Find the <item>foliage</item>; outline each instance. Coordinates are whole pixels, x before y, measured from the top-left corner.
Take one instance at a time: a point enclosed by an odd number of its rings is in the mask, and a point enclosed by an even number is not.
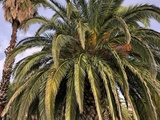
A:
[[[160,46],[160,33],[139,25],[138,22],[149,25],[149,19],[152,18],[160,22],[160,8],[148,4],[125,7],[120,6],[123,0],[89,0],[88,2],[84,0],[75,0],[71,1],[67,0],[66,7],[62,6],[57,1],[50,0],[50,2],[43,1],[43,4],[54,11],[53,17],[49,19],[41,16],[31,18],[23,22],[25,26],[40,22],[42,25],[37,32],[35,37],[27,38],[18,43],[10,58],[14,57],[21,52],[33,47],[41,47],[42,50],[19,61],[16,65],[13,73],[15,77],[15,81],[17,85],[17,90],[11,98],[2,115],[6,114],[9,109],[14,109],[14,118],[18,120],[27,119],[35,112],[42,120],[52,120],[60,117],[65,117],[66,120],[77,119],[81,116],[85,115],[85,110],[86,92],[88,85],[92,94],[99,120],[104,119],[103,107],[101,102],[105,100],[105,112],[110,115],[111,119],[116,120],[131,119],[131,117],[136,120],[156,120],[160,119],[160,101],[160,82],[159,84],[160,77],[159,72],[160,57],[159,52]],[[124,117],[127,112],[128,115],[128,107],[129,105],[132,111],[132,116]],[[120,93],[123,95],[126,107],[122,106],[121,102]],[[52,34],[46,34],[47,30],[52,30]],[[14,104],[18,104],[16,108]],[[104,89],[104,94],[101,93]]]

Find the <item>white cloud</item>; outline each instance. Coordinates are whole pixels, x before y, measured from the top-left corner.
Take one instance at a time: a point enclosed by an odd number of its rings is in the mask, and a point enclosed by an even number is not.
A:
[[[155,30],[159,32],[160,32],[160,27],[159,23],[155,20],[151,19],[151,23],[150,28]]]
[[[4,53],[5,49],[9,46],[9,43],[7,39],[3,39],[1,43],[0,44],[0,55]]]
[[[129,0],[124,0],[123,4],[127,6],[128,5],[142,4],[146,4],[145,3],[149,4],[153,4],[157,6],[160,6],[160,4],[159,0],[131,0],[133,1]]]
[[[36,48],[32,48],[25,51],[18,55],[17,54],[16,61],[17,62],[22,59],[29,55],[31,55],[36,52],[40,50],[41,50],[41,48],[35,47]]]
[[[34,35],[29,32],[26,33],[20,32],[18,33],[18,37],[30,37]]]

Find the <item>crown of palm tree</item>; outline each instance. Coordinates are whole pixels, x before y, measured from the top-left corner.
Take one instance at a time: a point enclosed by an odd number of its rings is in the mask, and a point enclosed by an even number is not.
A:
[[[90,1],[80,0],[66,1],[66,7],[64,7],[57,2],[52,0],[49,2],[43,2],[43,4],[53,10],[54,14],[52,18],[48,19],[42,16],[31,18],[23,23],[26,26],[35,23],[42,23],[42,26],[38,30],[35,37],[27,38],[18,43],[16,48],[10,57],[11,58],[25,50],[34,47],[42,47],[42,50],[19,61],[15,67],[13,75],[14,74],[17,85],[16,91],[15,91],[3,113],[3,115],[7,112],[11,104],[12,105],[11,110],[16,107],[17,114],[13,116],[18,120],[19,120],[31,117],[34,111],[38,111],[38,115],[42,119],[52,120],[57,117],[65,115],[65,120],[77,119],[80,115],[82,120],[86,111],[85,103],[86,105],[87,95],[91,92],[98,116],[99,120],[104,119],[103,106],[106,110],[104,111],[110,114],[112,120],[120,120],[124,119],[124,114],[120,100],[120,93],[122,93],[126,105],[131,107],[132,111],[133,119],[137,120],[142,119],[151,120],[158,120],[160,116],[159,112],[160,108],[159,79],[160,81],[159,71],[160,55],[159,57],[160,33],[139,25],[138,21],[147,26],[149,26],[149,18],[153,18],[160,22],[160,9],[155,6],[147,4],[127,7],[122,7],[121,4],[124,0],[88,0]],[[51,29],[52,34],[42,34]],[[105,101],[105,106],[102,105],[102,101]],[[105,91],[103,95],[101,91]],[[17,107],[14,106],[18,103]]]
[[[34,6],[33,8],[33,4],[31,0],[8,0],[4,1],[4,3],[3,8],[5,12],[5,16],[4,14],[6,20],[12,23],[14,19],[15,20],[16,20],[20,22],[20,23],[24,20],[34,15],[35,11]]]

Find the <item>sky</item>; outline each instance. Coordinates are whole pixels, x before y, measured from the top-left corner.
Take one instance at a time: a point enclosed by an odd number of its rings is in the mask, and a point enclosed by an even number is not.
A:
[[[5,56],[4,52],[6,47],[10,45],[9,44],[11,33],[11,25],[10,23],[5,21],[4,17],[4,13],[2,8],[2,4],[0,4],[0,81],[1,81],[3,66],[5,58]],[[159,7],[160,7],[160,0],[124,0],[123,5],[126,6],[139,4],[143,4],[146,3],[155,5]],[[18,31],[17,40],[18,41],[19,41],[24,38],[27,37],[33,36],[35,32],[38,28],[38,26],[31,26],[31,28],[25,33],[21,31]],[[30,50],[29,50],[18,56],[17,55],[16,61],[19,60],[24,57],[30,54],[33,54],[33,52],[38,50],[38,48],[34,48]],[[158,31],[159,33],[160,31],[160,24],[153,20],[151,20],[151,26],[149,26],[153,29]],[[43,16],[45,13],[45,16],[50,17],[51,11],[46,9],[40,8],[39,10],[39,14],[40,12]],[[63,1],[65,0],[61,0]]]

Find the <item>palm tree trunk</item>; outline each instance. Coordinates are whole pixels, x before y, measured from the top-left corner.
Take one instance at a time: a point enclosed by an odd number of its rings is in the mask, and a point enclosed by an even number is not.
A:
[[[0,116],[1,114],[4,108],[7,101],[7,94],[10,81],[11,74],[13,65],[15,60],[14,57],[10,62],[6,62],[8,59],[15,46],[16,42],[17,35],[17,31],[19,26],[19,22],[17,20],[13,20],[12,27],[12,32],[10,44],[6,49],[5,53],[6,55],[4,66],[3,70],[2,79],[0,86]],[[0,117],[0,119],[1,120],[2,118]]]
[[[84,110],[81,116],[80,115],[80,120],[99,120],[98,117],[97,111],[96,110],[95,102],[92,91],[91,90],[90,83],[89,85],[88,81],[86,81],[84,93]],[[106,95],[104,86],[103,85],[102,81],[100,81],[101,94],[100,101],[102,108],[102,110],[103,120],[111,120],[111,118],[109,114],[108,115],[107,106],[105,100]]]

